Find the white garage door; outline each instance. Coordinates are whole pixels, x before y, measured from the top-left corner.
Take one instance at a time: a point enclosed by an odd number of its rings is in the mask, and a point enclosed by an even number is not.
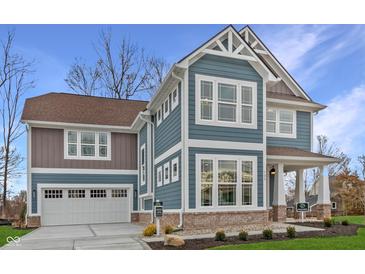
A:
[[[58,225],[81,224],[105,223],[130,222],[130,194],[127,188],[117,188],[113,189],[97,188],[83,189],[85,188],[73,189],[68,189],[58,188],[56,189],[46,188],[42,190],[42,199],[41,203],[42,211],[42,215],[41,219],[42,225]]]

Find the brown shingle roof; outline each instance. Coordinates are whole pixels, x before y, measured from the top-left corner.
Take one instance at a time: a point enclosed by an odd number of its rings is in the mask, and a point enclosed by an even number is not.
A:
[[[23,111],[21,120],[26,121],[30,120],[37,121],[87,124],[103,125],[120,126],[130,126],[137,116],[140,111],[145,111],[148,101],[122,100],[98,97],[63,93],[49,93],[47,94],[27,99]]]
[[[303,98],[298,96],[274,92],[267,91],[266,94],[267,94],[267,98],[270,98],[284,100],[295,101],[299,102],[310,103],[318,105],[319,109],[323,109],[327,107],[326,106],[312,101],[309,101]]]
[[[312,157],[329,158],[333,158],[331,159],[336,160],[338,159],[330,156],[323,155],[318,153],[314,153],[309,151],[302,150],[297,148],[285,147],[278,147],[268,146],[267,149],[267,155],[282,156],[304,157]]]

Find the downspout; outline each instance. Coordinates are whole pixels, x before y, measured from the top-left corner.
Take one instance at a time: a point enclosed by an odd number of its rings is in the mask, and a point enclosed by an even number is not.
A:
[[[153,185],[154,179],[154,174],[155,162],[154,164],[155,147],[152,141],[154,142],[154,137],[155,131],[154,124],[153,122],[149,120],[144,117],[143,116],[143,115],[147,115],[150,116],[150,114],[146,114],[145,112],[141,112],[139,115],[139,116],[143,122],[144,120],[145,122],[150,124],[152,132],[151,133],[151,140],[147,140],[152,143],[151,144],[152,150],[151,149],[152,155],[152,174],[150,182],[151,186],[151,192],[153,192],[153,201],[154,199],[154,183]],[[153,217],[154,216],[150,217],[153,218]]]
[[[181,144],[182,142],[181,151],[181,156],[184,156],[184,157],[181,157],[181,167],[182,165],[181,172],[181,210],[179,216],[179,223],[178,227],[181,228],[183,227],[183,214],[185,211],[185,189],[183,185],[183,172],[186,167],[185,167],[185,155],[184,151],[185,138],[183,132],[183,127],[181,127]],[[183,98],[184,84],[184,79],[178,76],[172,70],[172,77],[173,77],[180,81],[181,85],[181,93],[180,91],[181,97],[180,101],[181,107],[181,116],[183,120],[183,126],[185,123],[185,112],[182,111],[184,110],[185,111],[185,106],[182,99]]]

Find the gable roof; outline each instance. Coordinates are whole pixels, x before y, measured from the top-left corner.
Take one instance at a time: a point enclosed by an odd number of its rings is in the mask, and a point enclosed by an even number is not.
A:
[[[304,98],[308,100],[309,101],[313,101],[310,97],[289,72],[286,69],[280,62],[272,53],[268,48],[256,34],[251,28],[251,27],[247,25],[248,26],[243,27],[239,32],[241,35],[246,31],[248,31],[254,38],[263,50],[267,52],[267,53],[271,58],[279,67],[288,78],[298,90]],[[266,59],[259,53],[258,53],[261,58]],[[257,53],[257,52],[254,48],[253,50]]]
[[[148,102],[144,101],[130,100],[123,100],[100,97],[63,93],[49,93],[47,94],[27,99],[25,103],[21,119],[23,122],[38,121],[65,123],[72,123],[96,125],[104,125],[130,127],[140,111],[144,111]]]

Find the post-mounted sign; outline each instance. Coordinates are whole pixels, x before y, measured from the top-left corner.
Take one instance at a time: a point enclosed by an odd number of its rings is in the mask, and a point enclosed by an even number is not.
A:
[[[308,202],[304,202],[302,203],[297,203],[296,206],[296,211],[299,212],[308,212],[309,210],[309,204]]]
[[[163,202],[159,201],[155,201],[154,204],[154,216],[157,218],[159,218],[163,216]]]

